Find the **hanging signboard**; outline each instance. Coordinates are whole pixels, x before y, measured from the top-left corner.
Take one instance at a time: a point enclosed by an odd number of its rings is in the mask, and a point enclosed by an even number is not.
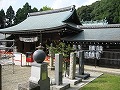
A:
[[[19,37],[19,40],[25,42],[34,42],[38,41],[38,37],[30,37],[28,38],[24,37]]]

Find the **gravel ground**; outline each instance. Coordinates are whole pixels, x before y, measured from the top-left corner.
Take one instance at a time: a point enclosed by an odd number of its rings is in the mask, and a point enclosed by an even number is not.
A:
[[[24,82],[28,81],[28,80],[30,76],[30,67],[26,67],[14,66],[14,75],[13,72],[13,66],[11,65],[7,66],[2,66],[2,90],[13,90],[17,89],[18,85],[18,83]]]
[[[31,67],[25,66],[24,67],[18,66],[15,65],[14,68],[14,75],[13,72],[13,66],[11,65],[7,66],[2,66],[2,90],[14,90],[18,88],[18,84],[21,83],[27,82],[29,79],[31,71]],[[55,76],[54,71],[55,70],[52,70],[48,69],[48,76],[52,78],[54,78],[54,74]]]

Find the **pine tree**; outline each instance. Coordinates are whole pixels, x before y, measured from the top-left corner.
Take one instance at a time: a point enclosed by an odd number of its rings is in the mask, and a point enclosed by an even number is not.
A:
[[[1,9],[0,14],[0,28],[4,28],[5,24],[5,14],[3,9]]]
[[[7,24],[8,22],[8,27],[11,26],[12,26],[14,17],[15,15],[14,11],[11,5],[7,10],[6,15],[6,17],[8,20]]]

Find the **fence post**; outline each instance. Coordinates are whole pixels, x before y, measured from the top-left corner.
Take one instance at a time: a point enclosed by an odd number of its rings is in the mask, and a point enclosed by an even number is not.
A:
[[[2,67],[0,63],[0,90],[2,90]]]

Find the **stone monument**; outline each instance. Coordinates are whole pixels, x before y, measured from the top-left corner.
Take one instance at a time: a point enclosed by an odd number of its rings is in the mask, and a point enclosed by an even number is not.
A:
[[[81,78],[77,78],[75,74],[76,74],[76,53],[75,52],[71,52],[70,55],[70,62],[69,73],[69,77],[64,77],[64,80],[63,78],[64,82],[69,82],[71,85],[75,85],[81,82],[83,80]]]
[[[70,52],[70,62],[69,75],[70,80],[71,79],[75,79],[76,66],[76,58],[75,60],[76,56],[75,58],[76,54],[77,53],[72,52],[71,54]]]
[[[69,88],[70,88],[70,85],[68,81],[68,83],[64,83],[63,80],[63,74],[62,76],[63,68],[63,55],[61,54],[55,54],[55,85],[51,86],[51,90],[65,90]]]
[[[45,60],[46,55],[44,51],[42,50],[36,50],[33,54],[33,59],[34,61],[31,65],[31,75],[29,79],[29,83],[25,84],[27,83],[21,84],[18,85],[18,90],[50,90],[50,78],[48,76],[47,64],[48,65],[46,62],[42,62]]]
[[[62,73],[63,67],[62,69],[63,65],[63,55],[61,54],[56,54],[55,57],[55,61],[56,59],[55,64],[55,81],[56,85],[61,85],[62,83]]]
[[[53,61],[54,56],[53,49],[52,51],[53,45],[51,42],[50,46],[51,50],[49,50],[50,58],[50,69],[53,70],[56,68],[53,66],[54,60]]]
[[[84,51],[78,51],[79,63],[79,70],[76,76],[83,79],[88,79],[86,78],[90,77],[90,74],[86,73],[84,73]]]
[[[40,89],[38,90],[50,90],[50,80],[48,76],[48,72],[47,67],[48,64],[42,61],[46,60],[45,59],[46,55],[44,51],[40,50],[36,50],[33,54],[33,60],[35,60],[35,62],[31,64],[32,68],[31,66],[31,77],[29,78],[29,82],[35,83],[39,85]]]

